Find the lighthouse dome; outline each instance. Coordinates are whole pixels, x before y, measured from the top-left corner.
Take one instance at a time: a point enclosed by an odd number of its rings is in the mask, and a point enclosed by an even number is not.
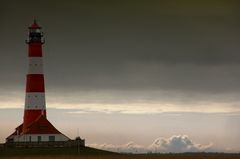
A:
[[[37,23],[37,22],[35,18],[33,22],[30,26],[29,29],[41,29],[41,28]]]

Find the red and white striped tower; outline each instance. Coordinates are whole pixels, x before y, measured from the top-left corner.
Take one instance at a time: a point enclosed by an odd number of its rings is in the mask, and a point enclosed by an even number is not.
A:
[[[42,46],[44,43],[43,37],[43,33],[41,32],[41,28],[37,23],[35,19],[33,23],[29,28],[29,35],[28,40],[26,40],[27,45],[28,43],[28,57],[29,61],[28,72],[26,80],[26,88],[25,105],[24,116],[23,129],[23,133],[27,128],[27,127],[41,115],[45,116],[46,118],[46,112],[45,91],[44,81],[43,66],[43,59]]]
[[[41,27],[37,23],[35,19],[33,23],[29,28],[29,36],[27,41],[28,47],[28,56],[29,62],[27,78],[26,83],[26,92],[25,103],[24,116],[23,123],[18,126],[13,133],[6,138],[7,142],[44,142],[52,141],[50,142],[57,141],[69,141],[70,139],[59,131],[47,120],[46,113],[45,90],[44,84],[43,63],[42,56],[43,58],[42,47],[43,43],[44,45],[43,34],[41,31]],[[84,146],[85,140],[80,139],[80,143]]]

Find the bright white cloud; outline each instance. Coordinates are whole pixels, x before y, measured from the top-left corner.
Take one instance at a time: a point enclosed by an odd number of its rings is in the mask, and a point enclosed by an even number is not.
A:
[[[212,144],[204,145],[198,144],[192,141],[188,136],[184,135],[176,135],[169,138],[159,138],[155,139],[153,143],[148,146],[145,146],[137,144],[133,142],[129,142],[129,143],[123,145],[103,144],[89,144],[89,146],[97,148],[116,152],[129,153],[166,153],[171,152],[175,153],[190,152],[205,152],[214,151],[212,148]]]
[[[159,138],[154,141],[149,147],[152,152],[175,152],[179,153],[184,152],[194,152],[209,151],[212,145],[213,144],[205,145],[197,144],[192,141],[188,136],[184,135],[179,135],[177,136],[173,136],[169,138],[165,139],[166,138]]]
[[[240,108],[235,108],[227,105],[214,103],[207,105],[197,107],[195,106],[190,106],[178,105],[159,103],[140,103],[118,104],[87,104],[85,103],[73,105],[58,103],[55,108],[70,109],[76,109],[75,111],[71,111],[68,113],[90,113],[94,112],[105,113],[112,113],[133,114],[147,114],[170,113],[182,112],[191,113],[236,113],[240,112]],[[51,105],[54,106],[55,104]]]
[[[181,93],[175,95],[169,92],[151,92],[145,95],[138,92],[135,93],[131,92],[110,92],[87,92],[86,93],[80,92],[79,93],[75,92],[65,95],[54,93],[47,93],[47,108],[68,109],[72,109],[76,110],[69,113],[90,113],[94,112],[103,113],[110,113],[133,114],[153,114],[169,112],[173,113],[178,112],[184,112],[207,113],[239,113],[240,109],[239,105],[240,101],[232,97],[227,96],[223,98],[222,96],[211,96],[212,100],[207,99],[204,97],[199,97],[198,95],[194,95],[187,97],[187,95],[181,95]],[[10,96],[0,94],[0,108],[23,108],[24,102],[24,92],[10,92]]]
[[[148,114],[171,113],[224,113],[235,113],[239,114],[240,110],[240,107],[233,107],[229,104],[217,103],[209,103],[205,105],[192,106],[190,105],[176,105],[168,103],[130,103],[126,104],[126,103],[119,104],[113,103],[114,104],[100,103],[67,103],[63,101],[61,102],[48,102],[47,107],[47,108],[66,109],[72,110],[67,113],[81,114],[84,113],[95,113],[93,112],[101,113],[105,113],[109,114],[110,113],[133,114]],[[19,103],[16,99],[16,101],[2,101],[0,107],[0,109],[11,108],[24,108],[24,102],[19,100]]]

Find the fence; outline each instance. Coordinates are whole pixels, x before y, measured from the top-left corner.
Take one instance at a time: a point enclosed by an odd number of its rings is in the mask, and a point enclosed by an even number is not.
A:
[[[6,144],[0,144],[0,148],[4,148],[4,145]]]
[[[7,142],[4,144],[0,144],[0,147],[17,147],[15,148],[19,147],[26,148],[30,147],[28,148],[35,147],[70,147],[85,146],[85,140],[83,139],[75,139],[77,140],[61,141],[54,141],[50,142],[52,141],[44,142]]]

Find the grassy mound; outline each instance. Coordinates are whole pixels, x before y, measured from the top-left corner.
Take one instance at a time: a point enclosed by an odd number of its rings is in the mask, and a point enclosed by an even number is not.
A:
[[[0,148],[0,156],[10,157],[13,156],[43,156],[66,155],[72,156],[76,155],[108,155],[117,154],[112,152],[97,149],[88,147],[51,147],[37,148],[31,147],[33,148]]]
[[[131,154],[120,154],[102,150],[97,149],[88,147],[79,147],[81,148],[75,147],[46,147],[44,148],[0,148],[0,159],[240,159],[240,154],[236,154],[214,153],[182,153],[176,154],[172,153],[168,154],[137,154],[139,155]]]

